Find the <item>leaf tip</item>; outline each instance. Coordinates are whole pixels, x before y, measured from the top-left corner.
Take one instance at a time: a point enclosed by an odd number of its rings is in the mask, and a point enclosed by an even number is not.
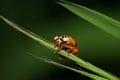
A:
[[[2,18],[1,14],[0,17],[1,18]]]

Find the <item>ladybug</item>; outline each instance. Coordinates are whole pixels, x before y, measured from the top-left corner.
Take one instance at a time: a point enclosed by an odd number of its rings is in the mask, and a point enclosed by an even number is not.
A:
[[[54,37],[53,42],[52,40],[53,45],[56,45],[54,46],[59,48],[58,49],[56,52],[57,54],[57,51],[61,50],[65,50],[67,52],[69,53],[67,54],[71,53],[76,56],[78,56],[78,48],[77,44],[74,39],[70,36],[66,35],[60,35],[62,36],[58,36]],[[60,61],[61,60],[65,59],[66,58],[60,55],[59,56]]]

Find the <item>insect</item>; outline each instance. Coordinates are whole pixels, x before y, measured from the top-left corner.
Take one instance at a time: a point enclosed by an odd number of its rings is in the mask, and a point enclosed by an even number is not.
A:
[[[53,41],[52,42],[57,48],[58,46],[58,50],[55,52],[57,53],[57,51],[62,50],[66,50],[65,51],[69,53],[67,54],[71,53],[76,56],[78,56],[78,48],[77,44],[74,39],[70,36],[66,35],[60,35],[62,36],[58,36],[54,37]],[[66,58],[60,55],[59,56],[60,61],[61,60],[65,59]]]

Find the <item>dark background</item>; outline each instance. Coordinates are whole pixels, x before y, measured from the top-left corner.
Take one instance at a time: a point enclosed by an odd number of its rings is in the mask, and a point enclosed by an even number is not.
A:
[[[76,42],[78,43],[79,49],[79,57],[99,67],[116,75],[120,77],[120,69],[119,71],[120,63],[120,40],[106,33],[93,25],[82,19],[56,3],[57,0],[1,0],[0,3],[0,14],[5,17],[16,23],[29,30],[33,32],[50,41],[52,40],[54,36],[58,35],[62,35],[65,34],[70,35],[75,38]],[[53,65],[47,63],[41,62],[31,56],[27,54],[29,52],[35,55],[40,56],[45,56],[49,58],[64,64],[71,66],[77,66],[73,62],[68,60],[62,61],[59,60],[57,55],[56,55],[51,51],[44,47],[40,45],[36,42],[28,37],[13,29],[0,19],[0,73],[1,75],[0,80],[79,80],[81,79],[86,80],[90,80],[90,79],[73,72],[68,70],[59,68]],[[87,7],[100,12],[109,16],[119,21],[120,21],[120,4],[118,1],[114,0],[110,1],[111,0],[68,0],[75,3],[80,4]]]

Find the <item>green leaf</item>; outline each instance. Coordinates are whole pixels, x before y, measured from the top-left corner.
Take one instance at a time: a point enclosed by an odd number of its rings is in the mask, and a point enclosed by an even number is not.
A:
[[[58,50],[56,49],[58,48],[54,48],[53,44],[50,44],[52,43],[48,41],[38,35],[37,35],[30,31],[22,27],[7,19],[2,16],[0,16],[0,18],[1,18],[9,25],[18,31],[26,35],[36,41],[44,46],[46,46],[48,48],[53,50],[54,49]]]
[[[105,15],[93,10],[80,5],[74,4],[74,3],[62,0],[58,1],[60,2],[56,2],[66,8],[77,15],[84,19],[93,24],[97,27],[110,34],[117,37],[118,38],[120,38],[120,22],[109,17]]]
[[[31,54],[31,53],[27,53],[31,55],[37,59],[41,61],[55,65],[62,68],[65,68],[78,73],[88,77],[95,80],[108,80],[104,78],[94,74],[90,73],[87,72],[82,70],[73,68],[59,63],[44,57],[39,57]]]

